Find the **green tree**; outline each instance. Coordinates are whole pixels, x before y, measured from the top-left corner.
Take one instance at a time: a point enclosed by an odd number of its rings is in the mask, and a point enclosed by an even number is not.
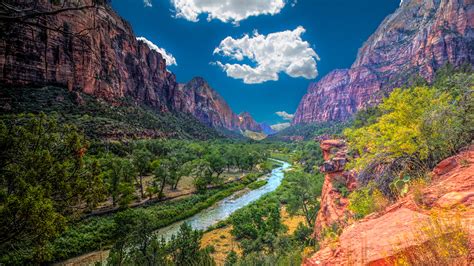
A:
[[[97,191],[88,189],[89,185],[100,181],[96,180],[97,175],[88,174],[83,161],[88,145],[83,136],[77,132],[76,128],[70,125],[58,125],[57,118],[40,115],[21,115],[12,120],[0,121],[0,218],[0,263],[17,260],[17,255],[7,255],[20,250],[26,251],[31,261],[38,262],[44,261],[50,258],[50,253],[45,247],[49,240],[55,237],[61,232],[72,215],[78,212],[78,208],[84,199],[93,198],[92,194]]]
[[[143,178],[143,177],[149,169],[152,158],[152,154],[146,149],[137,149],[139,150],[134,150],[133,155],[133,161],[134,165],[137,170],[139,175],[139,179],[137,183],[139,185],[140,189],[140,195],[142,199],[144,197]]]
[[[319,203],[317,199],[321,196],[322,187],[324,178],[321,174],[310,174],[302,172],[293,171],[286,174],[286,178],[288,183],[288,190],[286,194],[287,205],[286,208],[290,215],[294,215],[302,212],[309,227],[313,227],[316,216],[319,209]]]
[[[117,202],[121,207],[127,207],[129,203],[133,200],[135,190],[133,184],[134,178],[136,174],[135,170],[131,161],[127,159],[113,156],[109,156],[102,159],[102,163],[104,168],[104,178],[108,184],[108,190],[112,198],[113,206],[117,206]]]

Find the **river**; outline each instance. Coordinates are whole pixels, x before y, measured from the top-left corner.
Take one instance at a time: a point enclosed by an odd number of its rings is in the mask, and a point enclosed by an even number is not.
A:
[[[168,239],[179,231],[180,226],[184,223],[188,223],[194,230],[205,230],[221,221],[225,220],[233,213],[239,209],[246,206],[262,197],[266,194],[275,190],[279,187],[284,176],[285,170],[292,166],[288,163],[283,161],[275,160],[276,161],[282,164],[282,165],[272,170],[272,172],[265,178],[267,182],[263,187],[243,193],[239,191],[228,197],[218,202],[212,206],[188,218],[172,224],[166,227],[160,229],[155,232],[156,235]],[[91,265],[98,261],[102,261],[107,260],[108,252],[98,251],[74,258],[68,260],[56,265]]]
[[[198,213],[193,216],[160,229],[155,233],[159,236],[163,236],[165,239],[169,239],[172,235],[177,233],[180,227],[184,223],[188,223],[194,230],[205,230],[221,221],[226,219],[237,210],[257,200],[264,195],[277,189],[281,182],[284,176],[284,171],[290,167],[290,164],[282,161],[278,161],[283,165],[274,169],[273,170],[267,179],[267,183],[263,186],[257,189],[242,193],[237,192],[230,196],[220,201],[211,207]]]

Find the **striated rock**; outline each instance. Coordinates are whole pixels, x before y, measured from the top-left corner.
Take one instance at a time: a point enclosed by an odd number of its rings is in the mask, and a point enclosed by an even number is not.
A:
[[[222,97],[201,78],[196,78],[186,84],[177,84],[175,75],[166,69],[166,61],[160,53],[149,48],[147,44],[141,41],[137,41],[130,25],[118,15],[106,4],[100,4],[95,7],[91,7],[80,10],[69,11],[41,17],[41,20],[31,19],[27,23],[40,23],[35,26],[29,24],[0,20],[1,31],[0,36],[0,84],[8,86],[36,86],[53,85],[65,87],[70,91],[81,91],[117,104],[126,99],[130,99],[136,103],[148,105],[158,111],[173,111],[189,113],[205,124],[213,127],[234,130],[245,130],[262,131],[260,127],[247,112],[240,117],[234,113]],[[41,0],[37,1],[27,0],[8,0],[9,3],[21,9],[33,8],[39,12],[57,10],[63,7],[91,6],[99,0],[75,0],[57,1]],[[82,100],[78,98],[77,103],[81,104]]]
[[[294,117],[292,124],[331,121],[341,121],[349,119],[355,112],[378,103],[386,93],[395,87],[406,84],[408,77],[417,74],[430,81],[433,79],[435,71],[447,63],[458,66],[464,63],[474,64],[474,56],[474,4],[474,0],[405,0],[400,7],[391,15],[386,18],[376,31],[360,49],[356,60],[350,69],[333,71],[316,83],[310,84],[306,95],[302,98]]]
[[[238,115],[239,123],[239,128],[242,130],[249,130],[251,131],[258,132],[262,131],[262,129],[261,125],[256,122],[248,112],[244,112]]]
[[[347,209],[348,203],[349,203],[334,186],[337,182],[342,183],[350,190],[355,189],[355,177],[352,172],[345,171],[344,167],[348,160],[346,156],[347,150],[345,142],[341,140],[323,140],[320,144],[325,162],[320,168],[320,172],[325,173],[325,178],[322,190],[320,206],[321,206],[316,219],[314,231],[315,237],[320,237],[324,229],[336,225],[340,226],[345,224],[347,219],[350,215]]]
[[[467,150],[449,159],[462,160],[464,165],[457,165],[440,174],[433,173],[433,182],[417,192],[413,192],[402,198],[381,212],[372,214],[360,221],[346,227],[335,244],[322,246],[320,251],[304,261],[304,265],[395,265],[394,259],[401,254],[413,254],[414,250],[424,250],[418,248],[429,245],[444,235],[462,228],[466,234],[469,247],[467,257],[454,259],[450,265],[468,265],[474,258],[474,214],[474,145]],[[438,169],[446,164],[442,162],[434,169]],[[444,236],[449,240],[449,236]]]
[[[166,63],[161,54],[152,50],[144,43],[136,40],[130,25],[113,11],[108,5],[103,4],[96,7],[60,13],[43,17],[37,22],[43,26],[31,26],[21,23],[9,23],[1,22],[2,32],[0,36],[0,83],[17,86],[58,85],[74,89],[111,101],[117,101],[129,96],[139,103],[143,103],[163,111],[171,109],[168,103],[176,85],[175,76],[166,70]],[[47,0],[32,1],[22,0],[8,1],[25,9],[34,8],[39,11],[50,11],[60,9],[63,5],[60,0],[57,4]],[[80,0],[78,1],[65,1],[65,7],[82,6],[91,6],[95,0]]]
[[[206,81],[202,77],[197,77],[185,84],[180,84],[177,86],[172,99],[172,103],[174,110],[189,113],[196,117],[200,121],[205,124],[215,128],[220,128],[232,130],[242,130],[261,131],[262,129],[258,123],[256,123],[249,113],[243,113],[239,115],[235,114],[226,102],[216,91],[212,89]]]

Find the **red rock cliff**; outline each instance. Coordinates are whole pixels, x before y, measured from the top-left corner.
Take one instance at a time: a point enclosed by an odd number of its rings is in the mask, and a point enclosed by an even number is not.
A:
[[[417,265],[471,265],[474,258],[474,145],[470,148],[439,163],[432,173],[432,183],[412,191],[407,195],[378,213],[371,214],[363,219],[345,227],[335,243],[328,245],[322,244],[321,249],[311,257],[304,261],[303,265],[397,265],[394,260],[401,257],[406,261],[412,259]],[[444,252],[451,252],[456,251],[459,256],[453,256],[448,260],[441,262],[437,259],[446,259],[445,254],[439,254],[440,258],[433,256],[439,247]],[[320,223],[332,216],[319,212],[326,218],[317,217]],[[441,246],[453,239],[458,239],[447,246]]]
[[[449,62],[456,66],[465,63],[474,64],[474,0],[405,0],[394,14],[387,17],[376,31],[360,49],[356,60],[350,69],[333,71],[316,83],[310,84],[307,94],[302,98],[294,117],[293,124],[329,121],[339,121],[348,119],[359,110],[378,103],[385,92],[405,83],[408,77],[414,74],[418,74],[427,79],[432,81],[435,70]]]
[[[130,25],[118,15],[106,4],[92,5],[98,2],[106,2],[97,0],[59,1],[57,5],[48,0],[10,0],[6,2],[17,9],[26,10],[31,9],[41,12],[49,12],[65,8],[88,7],[85,8],[22,20],[0,20],[1,31],[0,36],[0,84],[11,86],[30,86],[57,85],[84,92],[116,103],[126,97],[132,99],[137,103],[149,105],[160,111],[174,111],[190,113],[203,123],[213,127],[232,130],[247,129],[260,131],[253,119],[247,114],[244,124],[240,122],[240,118],[234,113],[222,97],[201,78],[197,78],[184,85],[177,84],[174,74],[166,69],[166,63],[161,54],[151,49],[143,42],[137,41]]]
[[[37,19],[30,19],[23,23],[7,22],[2,23],[2,32],[0,40],[0,83],[17,86],[26,85],[49,85],[54,84],[79,89],[86,93],[112,101],[128,96],[141,103],[156,107],[160,110],[170,110],[169,100],[176,85],[175,76],[166,70],[166,63],[161,54],[152,50],[144,43],[137,41],[129,24],[119,16],[105,3],[96,7],[59,13],[54,15],[42,16]],[[47,0],[31,1],[18,1],[10,1],[13,5],[24,9],[33,8],[41,12],[49,12],[63,7],[62,3],[56,5]],[[92,6],[95,0],[82,0],[78,1],[65,1],[65,7],[86,6]]]
[[[203,78],[198,77],[185,84],[178,84],[173,100],[173,105],[177,110],[193,114],[197,119],[210,126],[217,128],[224,128],[232,130],[244,130],[261,131],[261,128],[250,115],[249,113],[245,113],[242,115],[236,115],[222,97],[214,90],[210,86]]]
[[[350,215],[347,209],[348,202],[347,198],[343,197],[336,187],[337,183],[343,184],[349,191],[355,188],[355,177],[351,172],[345,171],[345,166],[348,160],[346,153],[347,153],[346,143],[341,140],[323,140],[320,144],[325,162],[320,168],[320,172],[325,173],[325,178],[322,191],[319,211],[316,219],[314,231],[314,236],[319,238],[323,232],[324,229],[336,225],[339,227],[345,225],[347,219]]]

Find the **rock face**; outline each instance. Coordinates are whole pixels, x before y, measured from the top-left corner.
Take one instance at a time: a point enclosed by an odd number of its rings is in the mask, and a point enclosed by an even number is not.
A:
[[[350,69],[333,71],[316,83],[310,84],[307,93],[301,101],[295,114],[293,124],[347,120],[357,111],[373,105],[379,102],[383,95],[395,87],[406,84],[408,78],[413,75],[419,75],[428,80],[433,80],[435,70],[448,63],[458,66],[464,63],[474,64],[474,0],[404,0],[400,7],[391,15],[386,18],[376,31],[360,49],[356,60]]]
[[[185,84],[179,84],[176,88],[172,102],[174,109],[183,112],[190,113],[203,123],[215,128],[223,128],[231,130],[244,130],[261,131],[261,127],[254,120],[249,113],[244,113],[240,115],[236,115],[222,97],[214,90],[210,86],[203,78],[197,77]]]
[[[64,7],[90,7],[79,10],[68,11],[29,20],[26,22],[40,24],[34,25],[0,20],[1,31],[0,36],[0,84],[8,86],[31,86],[58,85],[99,97],[116,104],[126,98],[131,99],[138,104],[145,104],[159,111],[174,111],[191,113],[202,122],[210,126],[234,130],[242,128],[256,131],[255,122],[249,115],[245,115],[245,123],[240,123],[238,116],[234,114],[223,98],[210,88],[202,78],[197,78],[185,85],[177,84],[175,75],[166,69],[166,62],[160,53],[149,48],[147,44],[141,41],[137,41],[130,25],[118,15],[106,4],[92,5],[99,0],[65,0]],[[9,3],[20,9],[34,8],[35,10],[48,12],[63,8],[63,1],[33,0],[10,0]]]
[[[429,185],[413,191],[379,213],[372,214],[363,219],[348,226],[343,230],[336,243],[324,246],[312,257],[305,260],[304,265],[396,265],[394,260],[399,258],[418,259],[416,264],[437,265],[471,265],[474,258],[474,198],[474,145],[468,149],[439,163],[432,173],[432,181]],[[444,251],[462,250],[461,246],[465,248],[464,255],[450,260],[441,262],[432,256],[433,252],[440,248]],[[430,263],[426,263],[426,259],[436,259]],[[452,243],[443,247],[441,243]],[[454,238],[461,241],[452,242]],[[459,237],[462,231],[463,236]]]
[[[3,23],[0,44],[0,83],[17,86],[26,85],[57,85],[66,86],[71,89],[79,89],[84,92],[111,101],[116,101],[125,97],[131,97],[138,102],[152,106],[163,111],[171,109],[168,103],[176,85],[175,76],[166,70],[166,63],[160,53],[151,50],[145,43],[137,41],[129,24],[119,16],[106,4],[94,7],[42,17],[41,26],[30,26],[20,23]],[[21,6],[26,9],[32,7],[42,11],[49,11],[62,8],[62,4],[55,5],[47,0],[38,1],[10,1],[17,6]],[[70,7],[75,6],[70,2],[78,2],[78,6],[91,6],[95,0],[82,0],[78,1],[66,1],[66,6]]]
[[[320,168],[320,172],[324,173],[325,175],[321,197],[321,206],[316,219],[314,231],[314,237],[320,237],[324,229],[337,225],[339,227],[343,226],[346,222],[346,218],[350,216],[350,214],[347,209],[348,203],[347,198],[343,197],[336,187],[338,183],[345,186],[349,191],[355,189],[355,177],[352,172],[345,171],[345,165],[348,160],[346,143],[340,140],[322,140],[320,144],[325,162]]]

